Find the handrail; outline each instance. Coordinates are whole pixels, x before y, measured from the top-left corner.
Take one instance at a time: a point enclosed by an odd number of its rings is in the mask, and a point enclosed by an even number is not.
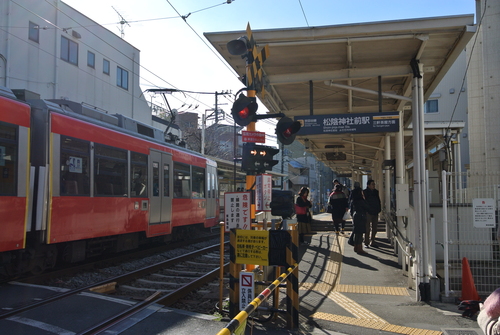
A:
[[[392,219],[391,215],[384,211],[383,213],[384,215],[384,219],[386,222],[386,224],[389,224],[391,230],[395,231],[395,234],[394,234],[396,238],[394,239],[398,245],[400,250],[408,257],[412,257],[412,255],[406,251],[406,247],[410,245],[412,245],[412,243],[402,235],[398,228],[394,223]],[[400,236],[406,243],[407,241],[407,245],[405,246],[402,245],[398,237]]]
[[[248,318],[250,314],[254,312],[261,303],[267,299],[271,292],[273,292],[283,281],[286,278],[298,267],[298,263],[295,263],[292,267],[288,268],[286,272],[282,274],[270,285],[265,289],[251,302],[238,314],[226,325],[226,327],[219,331],[216,335],[230,335]]]

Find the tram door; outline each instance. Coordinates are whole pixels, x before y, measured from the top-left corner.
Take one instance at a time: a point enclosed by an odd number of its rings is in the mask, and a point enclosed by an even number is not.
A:
[[[149,179],[150,183],[149,187],[150,197],[150,235],[169,233],[171,229],[172,199],[172,158],[171,154],[151,150],[150,155],[150,177]],[[157,227],[152,227],[156,225],[162,225]]]

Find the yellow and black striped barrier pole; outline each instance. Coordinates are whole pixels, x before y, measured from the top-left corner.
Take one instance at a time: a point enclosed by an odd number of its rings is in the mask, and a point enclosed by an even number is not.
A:
[[[250,314],[254,312],[261,303],[267,299],[271,292],[273,292],[279,285],[286,278],[296,269],[298,268],[298,264],[296,262],[292,267],[288,268],[286,273],[281,274],[275,281],[264,290],[251,302],[246,306],[246,308],[233,318],[227,325],[227,326],[217,333],[217,335],[230,335],[248,318]]]
[[[299,303],[298,284],[299,280],[298,275],[298,267],[295,267],[287,280],[286,290],[287,294],[287,321],[288,329],[294,329],[299,327]],[[287,252],[286,254],[287,260],[287,264],[290,266],[298,262],[298,229],[293,229],[289,231],[291,238],[291,242],[287,248]]]

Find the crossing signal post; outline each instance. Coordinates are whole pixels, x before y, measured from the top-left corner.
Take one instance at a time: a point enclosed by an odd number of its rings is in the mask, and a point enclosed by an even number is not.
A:
[[[289,145],[295,140],[296,134],[301,128],[301,123],[298,121],[294,121],[288,117],[282,117],[278,122],[276,128],[276,133],[278,141],[285,145]]]
[[[256,116],[256,112],[258,108],[258,104],[257,104],[255,96],[245,96],[242,92],[234,103],[231,109],[232,115],[234,120],[238,125],[242,126],[246,126],[255,121]]]

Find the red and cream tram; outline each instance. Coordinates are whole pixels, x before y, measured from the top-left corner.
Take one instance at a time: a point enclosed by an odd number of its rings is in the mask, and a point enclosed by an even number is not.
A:
[[[0,189],[0,227],[9,234],[1,234],[0,247],[2,262],[9,273],[42,271],[53,266],[58,258],[68,262],[76,262],[99,254],[128,250],[153,241],[167,241],[178,236],[189,236],[189,230],[195,226],[206,228],[217,225],[219,213],[216,163],[194,152],[166,143],[162,131],[118,114],[112,115],[66,100],[29,100],[27,104],[3,95],[0,99],[0,148],[4,148],[0,160],[0,168],[17,171],[10,174],[5,172]],[[9,153],[17,151],[17,158]],[[29,187],[30,174],[33,187]],[[12,185],[3,184],[7,179]]]

